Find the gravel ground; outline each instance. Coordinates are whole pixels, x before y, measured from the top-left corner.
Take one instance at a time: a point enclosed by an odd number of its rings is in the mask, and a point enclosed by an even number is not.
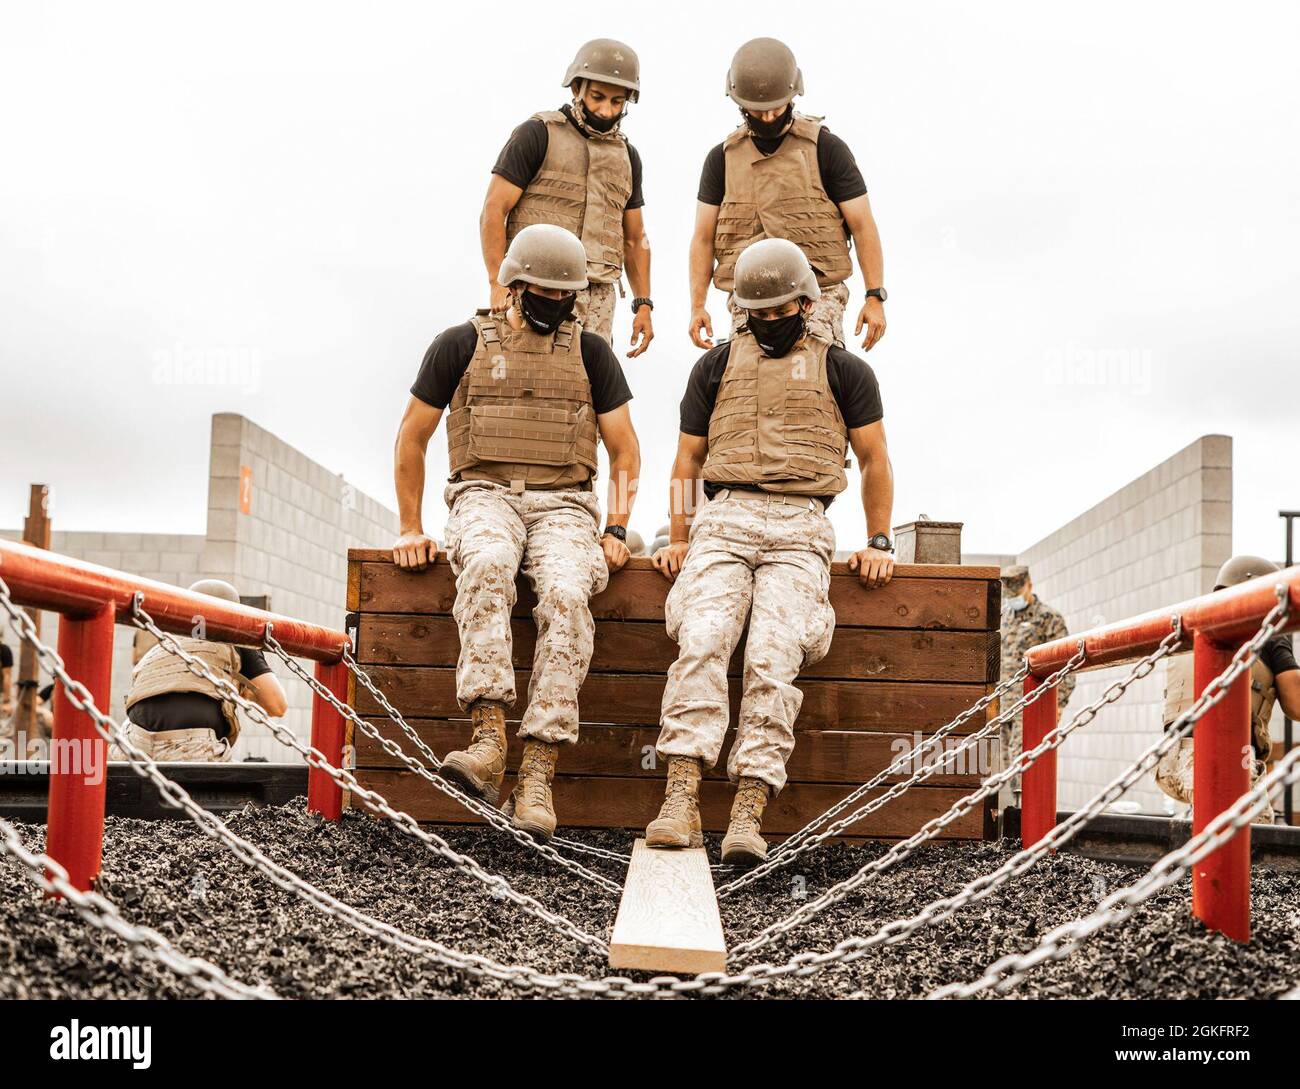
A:
[[[394,952],[280,891],[185,821],[148,822],[109,818],[105,834],[103,891],[131,922],[152,925],[189,955],[206,957],[245,983],[270,985],[281,997],[491,997],[529,994],[502,984],[465,977],[418,958]],[[227,824],[275,859],[342,900],[417,935],[511,963],[596,976],[608,973],[603,960],[498,899],[389,825],[355,813],[334,825],[308,816],[301,799],[282,807],[244,807]],[[1190,917],[1186,880],[1142,905],[1130,920],[1096,936],[1065,960],[1039,967],[1012,994],[1017,997],[1268,998],[1300,981],[1300,873],[1256,868],[1254,886],[1255,939],[1243,946],[1208,932]],[[1053,926],[1087,912],[1104,896],[1141,875],[1138,868],[1062,855],[1046,860],[982,901],[892,947],[872,951],[853,964],[751,990],[755,996],[913,998],[949,981],[972,979],[1001,954],[1029,949]],[[192,997],[195,991],[168,970],[130,955],[123,942],[84,923],[64,903],[45,901],[8,859],[0,861],[0,998]],[[779,964],[798,951],[828,949],[849,934],[864,935],[997,867],[1014,848],[1010,843],[933,845],[769,948],[760,959]],[[443,831],[453,846],[591,932],[607,936],[618,903],[492,830]],[[812,897],[886,850],[885,845],[824,846],[799,865],[722,902],[728,940],[737,943],[797,907],[800,886]],[[630,838],[616,832],[568,832],[570,838],[627,851]],[[29,847],[44,848],[44,826],[18,825]],[[617,864],[583,858],[621,880]]]

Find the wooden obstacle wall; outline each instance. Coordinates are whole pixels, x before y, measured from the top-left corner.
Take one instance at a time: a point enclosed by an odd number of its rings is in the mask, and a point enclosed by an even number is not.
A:
[[[1000,672],[998,568],[900,564],[889,587],[866,591],[842,562],[832,567],[831,599],[838,621],[829,656],[799,677],[804,696],[787,786],[769,807],[763,828],[775,838],[793,832],[892,761],[900,751],[956,716],[990,690]],[[562,752],[553,792],[561,826],[643,829],[662,801],[665,762],[653,756],[665,675],[678,649],[664,631],[663,606],[670,585],[645,558],[634,558],[591,603],[596,625],[593,659],[581,695],[581,741]],[[454,618],[455,580],[445,559],[419,574],[396,568],[387,550],[354,549],[349,552],[348,607],[358,628],[357,658],[399,711],[439,756],[468,743],[470,724],[455,699],[455,668],[460,647]],[[422,821],[457,824],[475,819],[358,731],[353,737],[358,779]],[[890,839],[907,836],[979,784],[979,765],[971,761],[965,774],[937,774],[846,831],[848,836]],[[526,696],[536,635],[530,613],[536,598],[521,577],[512,626],[518,702],[511,713],[509,769],[502,796],[511,788],[523,744],[514,735]],[[732,792],[724,773],[738,711],[743,642],[730,665],[732,724],[718,767],[708,774],[700,792],[704,829],[725,830]],[[990,838],[994,831],[991,799],[949,826],[949,838]],[[369,693],[354,684],[350,692],[353,708],[415,754]],[[981,715],[956,733],[971,733],[985,722]]]

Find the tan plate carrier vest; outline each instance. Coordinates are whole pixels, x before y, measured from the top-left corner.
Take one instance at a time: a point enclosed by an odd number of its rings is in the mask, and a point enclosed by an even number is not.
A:
[[[450,402],[447,429],[451,479],[492,481],[512,488],[555,489],[585,485],[596,473],[597,428],[590,385],[581,354],[581,325],[575,321],[564,322],[553,336],[540,335],[527,326],[515,331],[504,321],[481,310],[472,320],[479,333],[473,357]]]
[[[127,712],[138,702],[159,695],[174,693],[198,693],[219,701],[229,728],[227,738],[232,748],[240,732],[240,725],[234,702],[224,697],[212,682],[191,672],[185,662],[157,643],[141,659],[134,668],[130,690],[125,704]],[[237,689],[249,682],[241,675],[238,652],[232,645],[180,636],[174,636],[181,648],[204,663],[215,674],[227,680]]]
[[[847,428],[829,385],[826,364],[829,343],[809,334],[782,359],[767,358],[749,332],[741,330],[733,339],[709,425],[707,456],[702,471],[703,479],[716,484],[756,487],[782,494],[820,496],[836,495],[847,487],[846,470]]]
[[[1274,675],[1267,665],[1257,659],[1251,667],[1251,708],[1252,738],[1257,758],[1266,760],[1272,745],[1269,724],[1277,694]],[[1194,675],[1194,655],[1189,653],[1176,656],[1167,663],[1165,689],[1164,725],[1168,727],[1195,702]]]
[[[586,251],[588,280],[595,282],[614,282],[620,279],[624,261],[623,215],[632,192],[632,168],[625,138],[617,133],[583,136],[561,111],[546,111],[533,116],[546,124],[548,140],[547,151],[541,167],[507,217],[507,245],[523,227],[537,223],[555,224],[580,237]]]
[[[852,273],[847,227],[839,209],[823,189],[817,154],[817,142],[822,120],[798,115],[776,151],[767,157],[758,150],[745,125],[735,129],[724,142],[725,190],[715,230],[715,286],[721,291],[734,291],[734,268],[737,257],[749,244],[767,237],[785,238],[797,244],[807,257],[822,287],[845,281]]]

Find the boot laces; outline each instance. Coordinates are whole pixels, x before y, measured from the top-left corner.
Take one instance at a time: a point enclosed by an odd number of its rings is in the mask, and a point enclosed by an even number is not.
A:
[[[670,778],[660,816],[674,819],[685,819],[690,816],[694,801],[690,779],[684,775]]]

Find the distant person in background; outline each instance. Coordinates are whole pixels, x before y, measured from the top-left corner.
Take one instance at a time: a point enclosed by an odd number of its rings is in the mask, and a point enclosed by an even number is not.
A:
[[[1034,592],[1028,567],[1016,564],[1001,571],[1002,597],[1001,634],[1001,676],[1004,681],[1015,675],[1022,665],[1025,654],[1031,647],[1068,635],[1068,629],[1061,613],[1045,604]],[[1022,750],[1022,712],[1017,712],[1012,719],[1001,727],[1000,739],[1004,763],[1008,764],[1019,756]],[[1075,687],[1076,676],[1072,673],[1062,679],[1057,689],[1058,714],[1064,710]],[[1023,693],[1012,690],[1002,697],[1003,708],[1019,698]],[[1012,788],[1019,790],[1019,775]]]
[[[7,719],[13,714],[15,706],[13,696],[13,676],[15,660],[11,648],[5,643],[0,642],[0,719]]]
[[[159,643],[146,652],[135,667],[126,700],[128,740],[156,761],[222,762],[228,760],[241,728],[233,700],[227,699],[211,681],[192,672],[182,660]],[[282,716],[288,708],[284,691],[259,650],[177,635],[178,644],[274,717]],[[189,590],[236,603],[241,600],[235,587],[221,580],[209,579],[194,583]],[[126,760],[126,754],[115,744],[109,748],[109,760]]]
[[[1280,634],[1265,643],[1251,669],[1251,739],[1254,759],[1251,776],[1252,786],[1263,775],[1272,744],[1269,724],[1275,703],[1280,703],[1286,717],[1300,720],[1300,672],[1290,634]],[[1189,735],[1161,759],[1155,770],[1155,782],[1164,793],[1176,801],[1190,805],[1193,800],[1194,740]],[[1196,701],[1193,654],[1187,653],[1172,658],[1167,664],[1163,721],[1166,731]],[[1231,559],[1222,566],[1216,578],[1215,592],[1279,570],[1278,565],[1261,557],[1242,555]],[[1256,823],[1272,823],[1275,817],[1270,808],[1256,818]]]

